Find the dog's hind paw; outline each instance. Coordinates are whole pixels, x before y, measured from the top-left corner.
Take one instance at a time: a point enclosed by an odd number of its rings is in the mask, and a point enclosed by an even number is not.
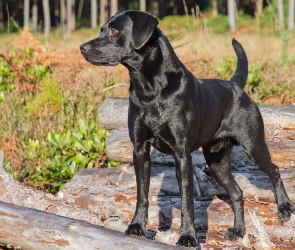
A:
[[[289,221],[292,213],[293,213],[294,215],[295,211],[294,205],[289,202],[283,202],[282,204],[278,205],[278,212],[280,220],[283,222]]]
[[[143,236],[144,238],[145,234],[145,231],[143,227],[138,223],[133,223],[135,224],[130,224],[125,232],[125,234],[130,236],[131,235]]]
[[[237,227],[229,228],[226,233],[225,235],[225,239],[230,240],[239,239],[237,238],[242,238],[244,235],[245,228],[243,226],[239,226]]]
[[[194,236],[190,235],[181,235],[178,241],[177,241],[176,245],[180,246],[191,247],[195,247],[195,249],[201,249],[200,245],[196,238]]]

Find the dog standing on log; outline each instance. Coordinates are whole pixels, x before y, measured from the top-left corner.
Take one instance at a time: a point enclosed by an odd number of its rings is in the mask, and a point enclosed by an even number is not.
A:
[[[258,107],[243,90],[248,74],[248,63],[246,55],[241,45],[234,38],[232,43],[238,59],[236,72],[229,81],[214,79],[198,79],[181,63],[167,39],[157,26],[159,21],[148,13],[137,11],[127,11],[122,13],[118,13],[109,19],[101,29],[101,33],[99,37],[81,45],[80,50],[87,61],[95,65],[107,65],[112,66],[122,63],[130,72],[130,91],[128,121],[129,132],[130,138],[134,146],[133,159],[137,184],[137,202],[135,216],[126,231],[127,235],[134,235],[145,236],[145,228],[148,217],[148,197],[151,169],[150,149],[151,145],[163,153],[174,155],[176,164],[176,174],[182,200],[180,237],[177,245],[199,247],[194,226],[194,200],[193,175],[191,153],[202,146],[204,156],[212,174],[219,184],[226,190],[233,205],[234,217],[234,227],[228,229],[224,238],[232,240],[243,236],[245,230],[243,200],[243,195],[241,190],[231,174],[231,164],[230,153],[233,146],[238,144],[242,145],[246,153],[253,162],[270,177],[273,184],[280,220],[284,222],[289,220],[291,215],[295,210],[286,193],[278,168],[273,164],[265,141],[263,121]]]

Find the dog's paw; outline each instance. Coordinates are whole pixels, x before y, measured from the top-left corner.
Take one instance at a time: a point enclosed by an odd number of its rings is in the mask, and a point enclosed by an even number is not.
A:
[[[130,236],[131,235],[143,236],[144,238],[145,234],[145,229],[138,223],[133,223],[135,224],[130,224],[125,232],[125,234]]]
[[[289,221],[292,213],[293,213],[294,215],[295,211],[294,205],[287,201],[288,202],[283,202],[282,204],[278,205],[278,212],[280,220],[283,222]]]
[[[245,230],[244,226],[236,226],[238,227],[229,228],[226,233],[225,235],[225,239],[230,240],[239,239],[237,238],[242,238],[244,235]]]
[[[200,245],[196,238],[194,236],[190,235],[181,235],[179,239],[176,244],[176,245],[180,246],[191,247],[195,247],[197,249],[201,249]]]

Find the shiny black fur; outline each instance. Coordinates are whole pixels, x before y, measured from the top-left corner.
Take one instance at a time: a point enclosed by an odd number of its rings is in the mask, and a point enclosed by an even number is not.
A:
[[[199,247],[194,228],[193,179],[191,152],[201,147],[208,165],[213,175],[218,182],[227,192],[233,205],[234,215],[234,227],[227,230],[225,237],[231,240],[243,236],[245,230],[244,219],[243,196],[242,192],[231,174],[231,165],[230,152],[233,145],[239,144],[243,146],[247,155],[269,176],[273,184],[280,217],[281,221],[287,221],[295,210],[286,193],[278,169],[271,161],[270,155],[265,142],[263,121],[257,106],[243,90],[248,75],[248,64],[246,55],[241,45],[233,38],[233,45],[238,58],[238,65],[234,76],[228,81],[213,79],[197,79],[186,68],[177,57],[167,39],[157,27],[158,20],[147,13],[136,11],[129,11],[112,16],[101,30],[101,35],[97,38],[81,45],[80,49],[86,60],[95,65],[115,65],[120,63],[127,67],[130,73],[130,92],[128,122],[130,138],[134,146],[134,165],[137,182],[137,203],[135,215],[125,234],[144,236],[148,215],[148,195],[151,170],[150,149],[151,145],[165,154],[170,154],[175,157],[177,178],[182,199],[182,212],[181,235],[178,245]]]

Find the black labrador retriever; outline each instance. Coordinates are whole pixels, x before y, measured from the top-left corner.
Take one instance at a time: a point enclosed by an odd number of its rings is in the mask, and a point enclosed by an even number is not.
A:
[[[194,226],[193,177],[191,153],[202,146],[205,159],[214,177],[227,192],[233,205],[234,217],[234,227],[228,229],[225,237],[230,240],[243,236],[245,230],[243,200],[242,192],[231,174],[231,164],[230,153],[233,146],[240,144],[253,162],[269,176],[273,184],[278,208],[278,213],[281,221],[288,221],[295,210],[286,193],[278,168],[271,162],[271,158],[265,142],[263,121],[259,109],[243,90],[248,74],[248,63],[246,55],[241,45],[234,38],[232,43],[238,58],[237,68],[235,73],[229,81],[214,79],[198,79],[181,63],[167,39],[157,26],[159,21],[148,13],[137,11],[127,11],[122,13],[118,13],[109,19],[101,29],[101,33],[99,37],[81,45],[80,50],[87,61],[95,65],[108,65],[113,66],[120,63],[129,69],[130,77],[130,91],[128,121],[129,134],[134,147],[133,158],[137,184],[137,202],[135,215],[125,234],[144,236],[148,215],[148,196],[151,170],[150,149],[151,145],[163,153],[174,155],[176,164],[176,174],[182,199],[181,226],[181,234],[177,245],[199,247]]]

